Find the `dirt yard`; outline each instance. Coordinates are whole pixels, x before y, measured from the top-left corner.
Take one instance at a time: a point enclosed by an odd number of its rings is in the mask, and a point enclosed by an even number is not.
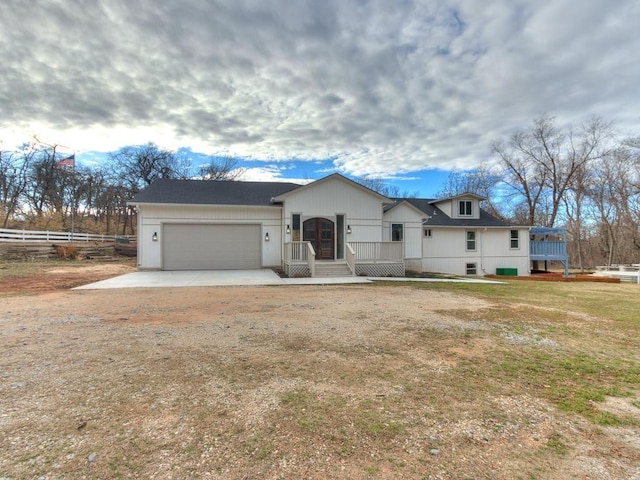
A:
[[[635,396],[608,397],[596,407],[629,420],[615,427],[596,425],[580,415],[559,409],[544,394],[546,387],[508,368],[511,356],[570,356],[578,346],[571,333],[589,323],[605,332],[609,327],[584,316],[543,312],[529,325],[522,321],[522,310],[505,317],[502,307],[489,300],[450,291],[408,286],[304,286],[97,290],[71,291],[69,287],[133,270],[133,265],[108,264],[68,267],[57,265],[41,270],[37,276],[3,275],[0,280],[0,478],[283,479],[311,478],[396,479],[640,479],[640,404]]]

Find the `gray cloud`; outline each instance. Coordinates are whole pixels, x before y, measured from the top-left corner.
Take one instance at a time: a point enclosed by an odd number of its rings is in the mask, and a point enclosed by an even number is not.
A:
[[[63,0],[44,2],[6,0],[0,4],[0,58],[4,59],[0,85],[0,139],[45,127],[71,138],[79,150],[116,149],[125,143],[155,141],[161,145],[188,146],[214,153],[280,160],[336,158],[336,167],[354,175],[390,175],[432,168],[468,167],[487,157],[489,142],[547,112],[572,123],[598,113],[637,133],[640,119],[637,113],[640,39],[636,32],[640,19],[640,7],[632,0],[614,2],[553,0],[534,2],[454,0],[448,1],[297,1],[181,0],[97,1]]]

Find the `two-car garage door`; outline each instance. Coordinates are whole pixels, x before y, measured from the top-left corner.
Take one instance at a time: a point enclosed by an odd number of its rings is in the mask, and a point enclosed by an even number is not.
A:
[[[164,224],[163,229],[163,270],[256,269],[261,268],[261,225],[248,224]]]

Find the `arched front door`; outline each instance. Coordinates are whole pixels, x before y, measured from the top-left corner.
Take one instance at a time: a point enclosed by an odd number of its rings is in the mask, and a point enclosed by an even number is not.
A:
[[[334,222],[323,218],[312,218],[303,222],[303,241],[310,241],[316,253],[316,260],[334,260]]]

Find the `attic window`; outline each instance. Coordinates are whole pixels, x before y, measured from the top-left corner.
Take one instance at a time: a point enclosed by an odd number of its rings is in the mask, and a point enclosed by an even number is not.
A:
[[[459,215],[462,216],[471,216],[472,214],[472,201],[470,200],[460,200],[459,203]]]
[[[430,229],[425,229],[424,232],[424,236],[427,238],[431,238],[432,236],[432,230]]]

